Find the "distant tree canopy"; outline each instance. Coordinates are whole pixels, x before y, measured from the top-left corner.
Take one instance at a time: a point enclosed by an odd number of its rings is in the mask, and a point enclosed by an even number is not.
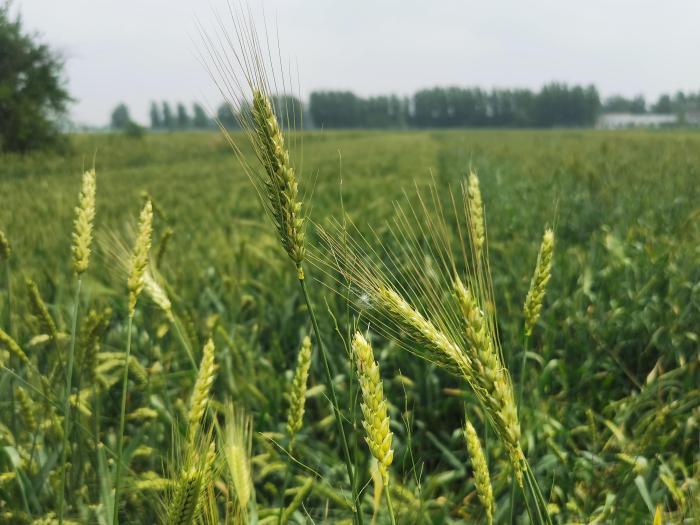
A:
[[[410,97],[385,95],[363,98],[349,91],[313,91],[306,106],[301,99],[291,95],[274,95],[271,100],[282,126],[295,129],[310,128],[423,128],[478,127],[510,128],[593,127],[601,113],[612,112],[641,114],[650,111],[657,113],[677,114],[681,123],[687,113],[700,113],[700,93],[662,94],[655,103],[649,106],[642,95],[631,98],[612,96],[602,102],[595,86],[572,86],[561,83],[548,83],[538,91],[523,89],[499,89],[485,90],[480,88],[440,87],[420,90]],[[249,105],[245,103],[235,108],[225,101],[217,108],[215,117],[211,118],[199,103],[193,103],[190,111],[184,103],[152,102],[150,106],[150,126],[152,130],[202,130],[215,128],[218,121],[229,130],[239,129],[241,120],[246,123],[251,118]],[[127,107],[119,105],[112,117],[112,127],[123,127],[130,121]],[[695,122],[695,117],[685,122]]]
[[[116,130],[123,130],[127,128],[132,121],[130,115],[128,108],[125,104],[121,103],[116,106],[111,115],[111,122],[110,127]]]
[[[479,88],[439,87],[418,91],[411,99],[394,96],[382,96],[361,98],[350,92],[336,91],[312,92],[309,102],[309,111],[316,127],[376,128],[397,127],[522,127],[589,126],[594,124],[601,109],[600,99],[596,87],[570,87],[564,84],[553,83],[545,86],[537,93],[525,89],[485,91]]]
[[[23,152],[44,147],[50,147],[62,144],[58,123],[65,114],[70,98],[63,79],[63,62],[60,56],[44,44],[38,43],[36,35],[25,33],[19,15],[14,19],[10,19],[9,4],[0,2],[0,151],[10,151]]]
[[[160,105],[154,101],[150,105],[149,115],[150,117],[150,128],[153,130],[171,130],[206,129],[213,128],[213,123],[202,106],[197,103],[192,103],[192,114],[189,113],[186,104],[179,102],[176,105],[176,110],[174,114],[168,101],[163,101]]]
[[[642,114],[646,112],[646,103],[645,99],[641,94],[631,99],[628,99],[622,96],[616,95],[606,99],[603,108],[604,112],[609,113],[625,113]]]

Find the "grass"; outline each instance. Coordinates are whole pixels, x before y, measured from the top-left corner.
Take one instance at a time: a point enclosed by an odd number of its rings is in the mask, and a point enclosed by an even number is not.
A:
[[[443,199],[463,182],[470,166],[478,170],[485,209],[489,256],[501,347],[515,385],[527,365],[520,412],[521,443],[555,522],[650,523],[658,505],[669,522],[697,517],[699,457],[697,439],[700,404],[698,349],[700,319],[699,198],[700,134],[688,132],[488,131],[361,132],[307,132],[289,143],[303,143],[299,189],[310,223],[326,226],[345,211],[363,234],[392,242],[384,224],[394,216],[393,200],[415,202],[414,184],[425,191],[434,183]],[[212,416],[221,416],[229,400],[252,417],[251,472],[254,490],[245,510],[219,505],[220,516],[255,516],[263,523],[339,522],[353,518],[352,505],[359,506],[368,524],[375,510],[371,455],[363,440],[364,431],[348,407],[359,407],[357,383],[353,385],[347,334],[356,324],[341,296],[325,291],[334,282],[312,267],[306,279],[333,374],[333,385],[345,413],[351,457],[358,473],[359,502],[354,502],[320,355],[312,360],[302,426],[290,451],[286,429],[289,389],[302,339],[313,331],[304,294],[253,189],[222,136],[214,133],[149,134],[140,140],[108,135],[71,136],[74,154],[0,158],[0,227],[13,247],[7,270],[13,285],[0,303],[1,328],[17,341],[32,363],[27,367],[1,343],[0,401],[0,522],[29,523],[59,510],[64,381],[56,381],[55,393],[38,378],[62,367],[68,357],[75,287],[69,242],[81,175],[95,153],[98,178],[96,237],[134,225],[145,191],[154,201],[154,255],[168,227],[174,232],[159,266],[176,323],[143,292],[134,316],[131,354],[137,368],[129,373],[120,523],[159,521],[173,471],[197,477],[197,465],[208,464],[206,442],[196,457],[174,458],[187,431],[189,400],[195,381],[186,348],[201,349],[210,337],[216,344],[217,376],[211,388]],[[394,451],[390,486],[396,523],[454,523],[484,520],[463,435],[465,406],[482,442],[493,488],[495,524],[509,521],[512,476],[506,452],[485,426],[486,414],[460,380],[400,350],[398,343],[371,329],[390,417]],[[123,365],[112,354],[123,352],[129,318],[126,283],[113,258],[98,246],[83,277],[73,386],[80,395],[71,402],[71,464],[66,476],[66,522],[110,522],[110,475],[117,447]],[[523,305],[535,264],[544,225],[554,226],[557,245],[542,312],[523,356]],[[92,369],[87,365],[86,320],[110,307],[114,310]],[[60,334],[48,339],[23,284],[25,277],[34,279]],[[387,507],[378,499],[377,521],[389,523]],[[308,226],[306,245],[319,245],[315,227]],[[516,517],[527,515],[523,498],[513,501]],[[10,393],[20,386],[30,400],[21,404]],[[438,268],[429,257],[420,262],[428,274]],[[203,516],[215,505],[198,505]],[[229,479],[220,467],[212,475]],[[37,430],[24,423],[34,417]]]

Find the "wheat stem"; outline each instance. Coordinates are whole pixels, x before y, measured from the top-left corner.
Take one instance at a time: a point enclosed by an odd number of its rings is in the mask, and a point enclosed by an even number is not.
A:
[[[320,353],[322,357],[326,379],[331,395],[331,401],[336,423],[341,439],[346,468],[353,493],[354,509],[355,515],[358,525],[362,525],[363,521],[361,512],[359,508],[359,504],[355,482],[355,475],[351,461],[347,439],[334,386],[333,379],[327,355],[316,317],[308,292],[306,281],[303,277],[304,273],[299,263],[298,268],[299,282],[305,300]]]
[[[390,487],[388,482],[385,487],[385,495],[387,503],[387,508],[390,516],[391,524],[396,525],[395,513],[393,507],[392,501],[390,493]]]
[[[61,496],[59,502],[59,525],[63,524],[65,493],[67,452],[70,427],[70,400],[74,362],[77,322],[79,307],[80,295],[82,284],[82,279],[79,275],[77,282],[75,298],[72,316],[71,338],[66,375],[66,385],[63,415],[64,413],[64,425],[62,449],[61,462],[62,467],[61,486]]]
[[[118,510],[120,487],[120,482],[122,467],[123,441],[124,435],[127,395],[129,360],[130,359],[132,334],[133,316],[128,316],[127,333],[127,343],[124,362],[120,408],[119,428],[117,438],[117,458],[114,489],[114,507],[113,524],[118,525]]]

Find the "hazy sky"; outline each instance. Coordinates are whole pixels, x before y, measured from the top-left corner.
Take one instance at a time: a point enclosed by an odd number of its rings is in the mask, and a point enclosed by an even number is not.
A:
[[[386,93],[409,94],[420,88],[441,85],[536,88],[551,80],[575,83],[595,83],[603,95],[644,93],[648,100],[670,90],[700,90],[698,55],[700,51],[700,0],[493,0],[489,1],[447,0],[277,0],[271,1],[249,0],[252,10],[278,25],[283,52],[297,61],[302,95],[319,88],[350,89],[361,95]],[[72,107],[72,117],[79,123],[102,124],[108,122],[110,111],[120,100],[128,104],[135,119],[146,123],[150,100],[218,102],[217,90],[196,57],[201,42],[194,18],[199,18],[205,27],[214,28],[216,18],[211,11],[225,12],[227,0],[14,0],[14,10],[22,13],[26,27],[41,32],[45,41],[65,53],[70,90],[77,101]]]

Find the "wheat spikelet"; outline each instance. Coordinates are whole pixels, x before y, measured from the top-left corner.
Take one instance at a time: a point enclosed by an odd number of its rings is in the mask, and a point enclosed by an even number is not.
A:
[[[9,260],[11,253],[11,246],[4,232],[0,229],[0,260],[5,260],[5,261]]]
[[[29,294],[30,304],[34,315],[38,320],[42,330],[50,337],[53,342],[59,341],[59,334],[56,325],[46,306],[46,305],[41,296],[37,286],[31,279],[27,278],[26,283]]]
[[[289,407],[287,425],[287,431],[291,442],[302,427],[306,396],[309,369],[311,362],[311,351],[312,349],[310,337],[306,336],[303,341],[297,359],[297,365],[289,394]]]
[[[79,203],[75,210],[75,214],[72,249],[73,257],[73,266],[75,273],[79,275],[86,271],[88,267],[91,250],[93,227],[95,212],[96,174],[94,170],[85,171],[82,181],[82,186],[79,197]]]
[[[6,347],[10,354],[15,356],[23,365],[30,367],[31,365],[28,357],[15,340],[8,334],[0,328],[0,344]]]
[[[465,435],[467,446],[469,452],[474,473],[475,484],[479,499],[486,512],[487,520],[489,525],[493,524],[494,501],[489,471],[485,456],[476,432],[471,422],[467,420],[465,426]]]
[[[251,421],[244,411],[229,403],[226,405],[225,414],[226,418],[222,444],[223,452],[226,462],[230,479],[240,508],[244,513],[253,494],[250,457],[251,437]]]
[[[196,436],[198,430],[207,408],[209,401],[209,396],[210,390],[215,378],[216,369],[215,358],[215,347],[213,342],[210,338],[204,346],[202,358],[193,391],[190,403],[190,408],[188,416],[188,438],[191,443]]]
[[[280,126],[268,96],[256,88],[253,93],[253,106],[252,110],[255,129],[256,153],[267,174],[265,185],[267,196],[270,203],[270,210],[283,246],[289,256],[299,269],[304,258],[305,251],[304,240],[304,220],[301,214],[302,203],[298,198],[298,186],[294,170],[290,163],[289,155]],[[300,278],[304,277],[300,269]]]
[[[153,212],[150,200],[148,200],[144,206],[140,215],[138,233],[130,261],[130,269],[127,284],[129,292],[129,302],[128,309],[130,317],[133,317],[138,297],[144,286],[144,276],[147,269],[151,244]]]
[[[470,170],[467,182],[467,188],[468,221],[472,243],[475,249],[475,258],[479,260],[483,251],[485,240],[485,224],[482,198],[480,189],[479,180],[475,172]]]
[[[525,332],[527,336],[531,335],[534,326],[538,321],[542,307],[546,286],[550,278],[554,244],[554,233],[549,227],[545,231],[539,251],[535,271],[531,280],[530,287],[526,297],[523,310],[525,315]]]
[[[372,347],[360,333],[356,331],[352,343],[352,349],[356,362],[356,368],[362,395],[361,409],[363,414],[363,425],[367,433],[366,440],[372,454],[378,462],[378,468],[385,486],[389,481],[388,469],[393,460],[392,439],[387,404],[383,391],[383,387],[378,366],[374,358]]]

